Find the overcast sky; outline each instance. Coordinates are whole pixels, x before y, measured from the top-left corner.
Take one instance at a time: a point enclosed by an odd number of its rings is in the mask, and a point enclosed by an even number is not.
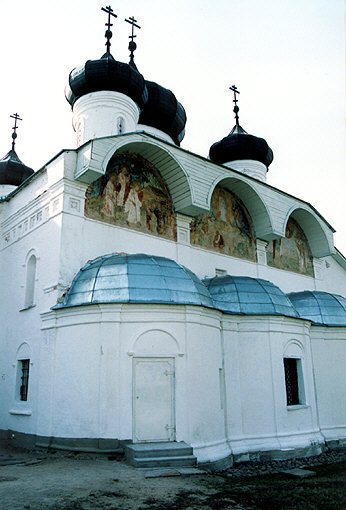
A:
[[[274,153],[274,160],[268,172],[267,182],[312,204],[337,231],[335,238],[336,247],[346,254],[345,106],[344,0],[129,0],[110,3],[118,17],[114,22],[111,52],[117,60],[128,62],[128,37],[131,27],[123,21],[125,17],[134,16],[142,28],[138,31],[135,61],[144,77],[171,89],[186,109],[188,119],[182,147],[206,157],[211,144],[228,134],[234,124],[232,96],[228,86],[235,84],[239,90],[240,123],[247,132],[266,138]],[[98,58],[104,53],[106,15],[99,9],[110,4],[96,0],[61,0],[54,2],[43,0],[1,0],[0,8],[1,20],[0,42],[1,54],[0,141],[0,158],[7,153],[11,145],[12,113],[18,112],[23,119],[18,130],[17,153],[26,164],[37,170],[63,148],[76,148],[70,107],[64,97],[64,88],[70,70],[89,59]]]

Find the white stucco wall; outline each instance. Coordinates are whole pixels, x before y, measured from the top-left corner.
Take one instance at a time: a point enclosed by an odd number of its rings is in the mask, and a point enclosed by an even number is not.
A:
[[[168,257],[186,266],[200,277],[211,276],[218,270],[270,280],[286,292],[316,289],[346,295],[346,270],[331,256],[315,260],[316,278],[268,267],[264,262],[256,263],[230,257],[188,244],[186,238],[178,233],[179,243],[137,231],[84,218],[84,198],[87,184],[74,180],[77,161],[76,151],[66,151],[58,156],[7,202],[0,203],[1,241],[0,285],[3,290],[1,295],[0,321],[3,326],[0,337],[0,390],[2,397],[0,408],[0,428],[48,437],[111,438],[132,439],[132,360],[137,356],[175,358],[176,438],[192,445],[200,461],[215,460],[225,457],[230,453],[277,449],[288,449],[346,436],[346,410],[344,404],[345,371],[343,366],[345,335],[344,328],[311,328],[308,322],[293,319],[222,316],[219,312],[195,307],[153,306],[105,305],[55,312],[49,311],[70,284],[77,271],[90,259],[113,252],[144,253]],[[295,409],[287,409],[282,355],[291,340],[301,345],[306,405]],[[18,402],[15,398],[17,359],[19,346],[31,359],[28,402]],[[34,306],[24,309],[27,259],[31,253],[37,257]],[[276,208],[280,202],[275,190],[268,188],[263,193]],[[284,211],[275,211],[275,217],[285,217]],[[288,197],[282,206],[287,209]]]
[[[133,369],[132,363],[134,358],[173,358],[175,362],[175,404],[176,438],[192,445],[199,460],[206,461],[225,457],[229,452],[225,438],[223,404],[220,399],[220,369],[222,365],[219,313],[197,307],[157,305],[96,305],[92,306],[64,309],[44,315],[44,336],[51,339],[51,356],[42,355],[46,362],[45,372],[40,375],[39,409],[46,409],[45,417],[39,420],[38,432],[40,436],[132,439],[133,410],[132,401]]]
[[[316,393],[321,431],[326,439],[330,441],[344,439],[346,436],[346,372],[345,368],[346,350],[346,328],[328,327],[330,328],[322,327],[312,326],[311,331],[311,343],[315,377]]]
[[[306,447],[315,442],[324,442],[318,427],[308,329],[305,322],[292,319],[269,317],[237,317],[229,316],[223,318],[226,393],[227,397],[227,435],[233,453],[238,454],[255,451],[286,449],[302,446]],[[283,360],[286,348],[292,342],[302,345],[303,376],[306,398],[306,405],[290,407],[286,404],[285,382]]]

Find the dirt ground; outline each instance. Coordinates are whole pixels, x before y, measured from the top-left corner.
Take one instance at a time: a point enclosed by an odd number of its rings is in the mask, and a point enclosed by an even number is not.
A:
[[[93,510],[97,509],[114,510],[214,510],[220,509],[245,510],[278,510],[282,509],[307,510],[346,510],[346,463],[344,458],[338,463],[308,466],[317,474],[310,478],[291,478],[286,473],[262,474],[260,465],[255,476],[245,475],[246,471],[239,471],[238,475],[234,476],[227,472],[215,474],[202,473],[196,474],[181,474],[174,470],[156,472],[136,469],[127,465],[121,457],[56,452],[12,450],[0,449],[0,510]]]

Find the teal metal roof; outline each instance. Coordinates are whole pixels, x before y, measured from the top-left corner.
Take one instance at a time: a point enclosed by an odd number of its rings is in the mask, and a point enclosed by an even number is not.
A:
[[[230,314],[259,315],[277,315],[293,317],[298,316],[292,304],[286,295],[277,286],[270,282],[262,279],[242,276],[237,276],[226,275],[203,280],[203,282],[208,288],[216,308]]]
[[[85,264],[76,275],[62,303],[57,304],[53,309],[58,309],[83,305],[117,303],[172,304],[187,304],[204,306],[216,309],[228,314],[249,315],[277,315],[307,319],[318,325],[337,326],[346,326],[346,300],[343,296],[316,291],[308,291],[285,294],[270,281],[244,276],[234,276],[228,275],[205,279],[203,282],[189,269],[168,258],[143,254],[130,254],[116,253],[99,257]]]
[[[330,326],[346,326],[346,300],[343,296],[320,291],[302,291],[304,292],[291,293],[287,295],[301,318],[312,321],[314,324]]]
[[[143,254],[110,254],[98,258],[87,263],[78,273],[74,279],[62,303],[55,306],[57,308],[104,303],[147,303],[176,304],[190,304],[214,307],[207,289],[195,274],[188,269],[172,260],[162,257]]]

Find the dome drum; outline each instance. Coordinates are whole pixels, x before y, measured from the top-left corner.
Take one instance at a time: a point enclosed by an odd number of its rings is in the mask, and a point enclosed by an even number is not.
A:
[[[97,91],[85,95],[81,97],[74,103],[73,110],[73,127],[77,134],[77,145],[79,146],[92,139],[108,136],[112,136],[126,132],[135,131],[139,116],[139,109],[136,103],[129,97],[122,93],[111,91]]]

